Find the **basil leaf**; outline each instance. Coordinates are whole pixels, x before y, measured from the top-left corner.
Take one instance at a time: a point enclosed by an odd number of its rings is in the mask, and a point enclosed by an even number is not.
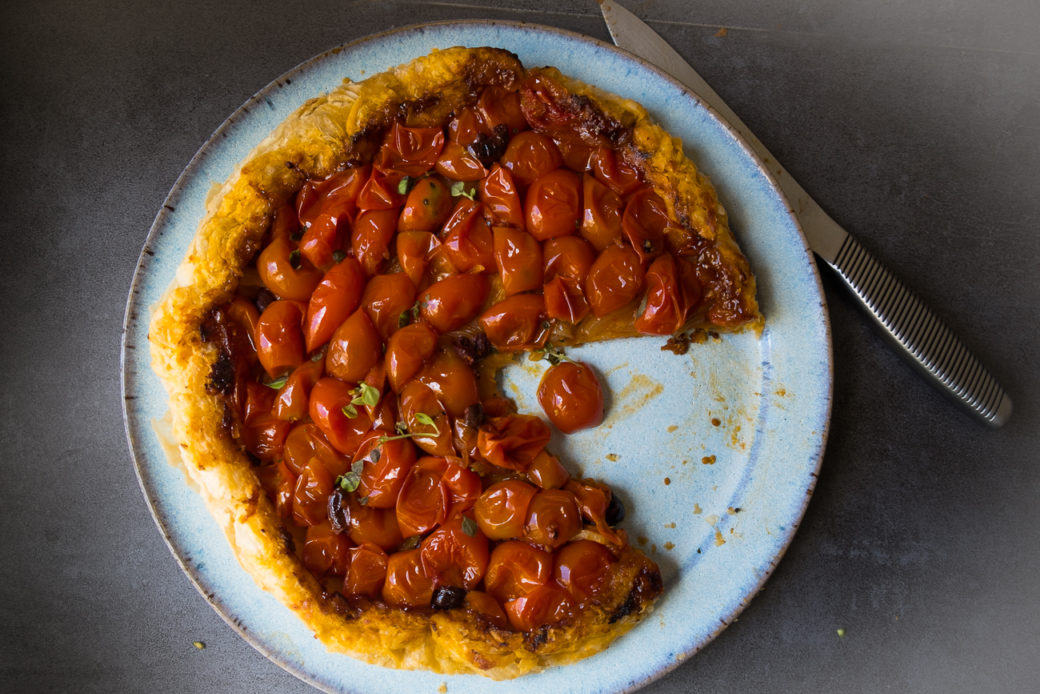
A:
[[[352,470],[344,474],[336,477],[335,485],[344,491],[348,492],[352,492],[356,491],[360,484],[360,475]]]
[[[354,404],[346,404],[341,409],[342,413],[348,418],[353,419],[358,416],[358,412]]]
[[[464,516],[461,525],[463,532],[470,537],[475,537],[478,530],[478,526],[474,520],[468,516]]]
[[[400,181],[397,188],[397,192],[403,195],[407,193],[410,187],[412,180],[410,176],[404,176]]]
[[[264,382],[263,385],[272,389],[277,390],[281,389],[286,383],[288,379],[288,373],[276,379]]]

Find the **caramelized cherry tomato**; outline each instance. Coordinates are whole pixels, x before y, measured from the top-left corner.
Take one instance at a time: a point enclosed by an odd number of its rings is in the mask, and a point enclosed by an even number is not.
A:
[[[583,283],[589,272],[596,258],[596,252],[590,244],[579,236],[564,236],[547,240],[543,245],[544,267],[544,278],[546,283],[559,275]]]
[[[602,588],[616,559],[612,553],[600,543],[588,540],[577,540],[566,545],[557,551],[553,576],[556,582],[569,593],[572,598],[579,603],[584,603],[595,599]]]
[[[307,301],[322,277],[322,272],[311,265],[309,261],[301,257],[299,251],[288,237],[279,235],[273,238],[260,254],[257,260],[257,269],[264,286],[281,299],[288,299],[296,301]]]
[[[329,374],[347,382],[357,383],[363,380],[374,367],[382,361],[383,340],[366,312],[359,308],[337,328],[330,340],[325,362],[326,370]]]
[[[466,593],[463,605],[468,611],[479,616],[498,629],[507,629],[509,625],[506,615],[497,601],[485,592],[471,590]]]
[[[311,296],[308,304],[305,323],[306,349],[308,353],[325,343],[331,338],[333,333],[359,305],[364,284],[364,277],[360,264],[353,258],[348,257],[331,267],[317,286]]]
[[[523,207],[517,187],[509,171],[497,164],[493,164],[490,174],[478,184],[480,200],[491,224],[522,228],[525,221]]]
[[[448,413],[454,417],[461,417],[470,406],[479,402],[479,397],[476,376],[467,363],[454,352],[440,351],[422,370],[416,380],[430,388]]]
[[[448,463],[442,475],[442,480],[449,492],[450,500],[450,507],[448,513],[449,519],[458,517],[472,509],[481,493],[482,487],[481,479],[476,473],[464,466],[463,461],[457,458],[448,458]]]
[[[507,296],[541,288],[543,279],[543,260],[541,244],[530,234],[520,229],[505,227],[493,227],[494,252],[495,262],[501,277],[503,289]]]
[[[356,199],[361,189],[370,176],[370,167],[367,165],[351,167],[335,173],[320,181],[307,181],[296,196],[296,210],[300,224],[306,227],[312,227],[320,216],[325,215],[335,219],[334,225],[341,218],[353,220],[356,209]]]
[[[351,250],[367,276],[376,275],[389,257],[389,248],[397,226],[398,213],[393,209],[388,210],[367,210],[358,215],[351,234]]]
[[[519,480],[506,480],[491,485],[480,495],[474,507],[474,518],[481,531],[491,540],[505,540],[522,537],[527,517],[527,511],[531,501],[538,492],[538,488]]]
[[[282,520],[288,520],[292,513],[292,502],[296,477],[283,462],[257,468],[257,474],[266,495],[274,501],[276,511]]]
[[[582,173],[591,169],[592,164],[592,160],[597,148],[590,147],[578,141],[563,141],[557,140],[555,143],[563,159],[564,165],[576,172]]]
[[[291,429],[286,439],[283,452],[284,460],[290,471],[297,475],[302,473],[306,466],[313,457],[319,459],[333,478],[346,472],[349,467],[350,459],[335,450],[313,422],[299,423]]]
[[[531,542],[551,550],[561,546],[572,539],[583,528],[579,509],[574,494],[562,489],[546,489],[538,491],[530,503],[524,529],[524,538]]]
[[[669,224],[665,202],[648,186],[633,193],[628,199],[622,220],[622,231],[631,245],[639,254],[641,261],[647,261],[660,255],[664,249],[664,232]]]
[[[435,168],[438,173],[451,180],[469,182],[479,181],[485,177],[488,172],[478,159],[473,156],[461,145],[456,142],[451,141],[446,144],[440,157],[437,161]]]
[[[534,459],[526,472],[528,479],[540,488],[545,489],[561,488],[569,481],[570,475],[555,456],[544,450]]]
[[[685,307],[685,317],[689,317],[700,306],[703,295],[703,288],[696,266],[692,263],[682,258],[677,258],[676,260],[683,303]]]
[[[261,365],[272,378],[294,368],[303,362],[305,357],[304,340],[301,326],[303,315],[300,304],[294,301],[277,300],[267,306],[257,322],[254,342]]]
[[[534,181],[527,192],[525,206],[526,228],[533,237],[541,241],[575,233],[579,226],[579,215],[582,209],[581,196],[581,181],[577,174],[567,169],[560,168],[543,175]]]
[[[244,426],[241,431],[242,442],[247,451],[254,455],[262,461],[272,461],[281,456],[285,439],[291,427],[291,423],[276,418],[269,413],[258,416],[251,423]]]
[[[466,108],[448,123],[448,137],[450,142],[454,142],[465,147],[475,142],[482,134],[482,130],[483,126],[478,115],[473,108]]]
[[[536,588],[526,595],[507,602],[503,606],[513,630],[526,632],[543,626],[557,624],[572,616],[574,612],[574,606],[570,597],[563,589],[553,585],[545,585]]]
[[[681,328],[685,320],[686,308],[678,274],[678,266],[673,256],[667,253],[653,260],[646,274],[647,293],[646,306],[641,316],[636,319],[634,326],[640,333],[662,335],[673,334]]]
[[[480,427],[478,434],[478,448],[482,457],[490,463],[499,467],[521,471],[525,471],[534,459],[545,447],[552,435],[548,425],[538,417],[532,415],[514,414],[501,417],[493,417]]]
[[[562,276],[556,276],[542,287],[547,317],[574,323],[581,321],[589,312],[590,308],[578,280]]]
[[[561,154],[550,137],[531,131],[525,131],[517,135],[510,140],[501,159],[502,166],[509,170],[516,182],[522,186],[530,186],[534,181],[564,164]]]
[[[443,149],[445,141],[443,130],[439,128],[416,128],[406,127],[395,122],[388,133],[380,150],[377,167],[386,170],[392,170],[413,178],[421,176],[433,168]]]
[[[372,420],[365,408],[356,408],[356,413],[352,418],[343,410],[356,397],[353,387],[336,378],[328,377],[319,380],[312,389],[309,402],[309,415],[333,447],[342,454],[351,455],[356,451],[366,433],[371,429]]]
[[[485,590],[495,599],[503,602],[529,594],[537,587],[547,585],[551,579],[553,564],[552,553],[534,547],[525,542],[513,540],[501,543],[494,548],[491,554],[485,576]]]
[[[418,374],[424,363],[434,354],[437,344],[437,333],[426,323],[419,323],[405,326],[392,334],[386,344],[385,363],[386,374],[393,392],[400,392],[405,384]]]
[[[585,174],[583,178],[583,207],[580,235],[590,242],[597,251],[601,251],[607,247],[619,242],[622,237],[622,213],[625,205],[619,195],[591,175]]]
[[[475,318],[483,306],[491,286],[486,275],[481,274],[458,274],[449,276],[433,284],[420,294],[420,306],[422,318],[440,332],[444,333],[459,329]]]
[[[397,548],[404,541],[398,525],[395,510],[391,508],[373,508],[361,504],[354,495],[348,495],[349,516],[349,537],[354,544],[371,543],[387,551]]]
[[[314,384],[324,374],[324,359],[305,361],[294,370],[287,380],[285,384],[278,392],[271,413],[278,419],[288,421],[294,421],[306,418],[308,411],[308,400],[310,392]]]
[[[488,339],[496,349],[504,351],[516,351],[543,345],[548,332],[545,324],[546,310],[544,297],[537,294],[519,294],[505,299],[493,305],[482,314],[479,321]]]
[[[386,575],[388,559],[386,552],[379,547],[371,543],[365,543],[349,550],[349,567],[344,580],[342,591],[345,595],[375,597],[380,595]]]
[[[396,504],[396,514],[398,526],[403,537],[425,534],[445,521],[450,504],[449,492],[442,480],[443,473],[446,463],[443,458],[431,458],[427,457],[419,460],[410,470],[401,488]]]
[[[553,425],[562,432],[569,434],[582,429],[598,426],[603,421],[604,403],[602,388],[596,375],[588,364],[569,361],[563,361],[547,369],[541,380],[537,393],[539,403]]]
[[[432,262],[433,266],[432,271],[434,276],[453,273],[455,269],[448,259],[440,241],[432,232],[413,232],[398,232],[395,238],[398,262],[404,272],[416,287],[422,286],[428,267]]]
[[[432,389],[417,380],[412,380],[402,388],[399,398],[400,415],[412,437],[413,442],[430,455],[441,456],[455,455],[455,451],[451,439],[451,428],[446,409]],[[433,425],[420,421],[419,414],[432,421]]]
[[[490,131],[494,131],[498,126],[505,126],[511,136],[527,129],[527,123],[521,110],[520,95],[517,91],[508,91],[501,87],[492,86],[485,88],[477,102],[476,109],[484,126]]]
[[[592,162],[592,168],[596,177],[619,195],[625,195],[641,185],[638,171],[620,159],[613,149],[601,148],[594,156]]]
[[[389,171],[374,167],[369,178],[365,183],[358,195],[356,204],[359,210],[396,210],[403,206],[405,198],[405,194],[399,191],[400,183],[404,176],[401,172]]]
[[[316,525],[324,521],[327,517],[328,496],[333,490],[333,478],[328,471],[317,458],[312,458],[306,465],[297,479],[294,490],[292,515],[295,522],[300,525],[307,526]]]
[[[255,361],[255,343],[253,342],[260,313],[255,304],[237,295],[226,308],[227,315],[240,329],[247,337],[252,353],[248,355]],[[247,353],[250,351],[242,350]]]
[[[604,485],[588,480],[576,480],[572,479],[563,487],[575,496],[582,517],[588,522],[594,524],[598,533],[613,546],[620,547],[625,544],[623,537],[609,526],[606,520],[606,516],[611,503],[612,492]]]
[[[401,326],[401,314],[412,307],[416,298],[416,289],[406,274],[398,273],[376,275],[369,280],[362,295],[361,304],[376,327],[381,337],[385,340]]]
[[[327,573],[338,575],[345,575],[350,557],[349,552],[349,543],[345,537],[336,533],[327,521],[307,527],[301,559],[305,567],[313,574],[319,578]]]
[[[415,446],[408,439],[393,439],[394,433],[389,431],[374,430],[365,440],[354,457],[354,461],[363,461],[364,465],[360,478],[358,495],[366,500],[366,506],[373,508],[390,508],[395,507],[400,490],[417,457]],[[393,440],[381,441],[383,437]]]
[[[643,288],[644,272],[637,253],[628,246],[614,245],[602,251],[592,266],[585,287],[586,295],[594,316],[601,317],[630,303],[639,296]]]
[[[388,559],[386,577],[381,591],[384,602],[391,607],[412,608],[430,607],[434,585],[423,569],[420,549],[392,553]]]
[[[444,227],[443,246],[450,262],[460,272],[477,272],[495,267],[494,253],[492,232],[483,216],[481,204],[463,197],[456,202],[454,211]]]
[[[418,180],[408,194],[397,224],[400,231],[438,231],[450,215],[453,207],[453,201],[449,189],[439,177],[429,176]]]
[[[476,587],[484,577],[489,560],[489,551],[488,538],[475,529],[468,534],[466,522],[459,517],[447,522],[424,539],[421,545],[421,559],[425,574],[435,581],[437,585],[457,586],[470,590]]]

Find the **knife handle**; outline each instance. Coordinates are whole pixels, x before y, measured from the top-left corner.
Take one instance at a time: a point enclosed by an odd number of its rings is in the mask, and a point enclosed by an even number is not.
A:
[[[932,378],[940,389],[992,427],[1000,427],[1006,422],[1012,412],[1012,402],[998,382],[937,316],[857,242],[852,236],[848,235],[830,264],[859,298],[867,310],[883,329],[884,333],[903,349],[904,355],[917,367]]]

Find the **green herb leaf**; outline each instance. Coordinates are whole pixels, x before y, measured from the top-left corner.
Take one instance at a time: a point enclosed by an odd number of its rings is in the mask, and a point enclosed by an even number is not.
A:
[[[289,377],[287,374],[275,379],[263,382],[263,385],[272,389],[277,390],[281,389],[286,383]]]
[[[409,190],[412,182],[412,178],[408,176],[404,176],[400,181],[397,188],[398,193],[403,195],[407,193]]]
[[[369,459],[374,463],[378,463],[381,457],[381,450],[378,446],[373,448],[369,455]]]
[[[419,423],[436,428],[436,424],[431,416],[423,412],[419,412],[414,416]]]
[[[342,413],[348,418],[353,419],[358,416],[358,412],[354,404],[349,403],[341,408]]]
[[[335,485],[345,492],[352,492],[356,491],[360,484],[360,474],[352,470],[338,476],[335,480]]]
[[[360,505],[365,506],[368,504],[369,500],[368,494],[364,496],[360,497],[359,496],[358,501]]]
[[[475,537],[478,530],[478,527],[475,521],[469,516],[464,516],[461,525],[463,532],[470,537]]]
[[[406,434],[408,432],[406,423],[402,421],[395,422],[395,431],[400,434]]]
[[[363,381],[355,390],[356,396],[352,402],[354,405],[361,404],[371,407],[378,405],[381,395],[381,391],[375,387]]]
[[[404,540],[399,547],[399,551],[406,551],[418,548],[422,539],[420,535],[413,535]]]
[[[364,467],[364,460],[357,460],[352,463],[351,467],[351,471],[356,474],[360,476],[362,474]]]
[[[301,253],[299,249],[294,249],[289,256],[289,263],[293,269],[299,269],[302,264]]]
[[[465,197],[471,200],[475,199],[476,188],[466,189],[466,183],[462,181],[456,181],[451,185],[450,192],[453,197]]]
[[[334,262],[338,263],[343,261],[348,255],[343,251],[338,249],[332,252],[332,257]]]

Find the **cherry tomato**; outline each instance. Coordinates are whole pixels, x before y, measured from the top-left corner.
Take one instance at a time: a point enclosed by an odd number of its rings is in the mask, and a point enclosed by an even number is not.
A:
[[[538,489],[528,483],[518,480],[506,480],[491,485],[480,495],[474,507],[474,518],[481,531],[491,540],[505,540],[522,537],[527,517],[527,510]]]
[[[563,487],[570,480],[570,475],[555,456],[543,450],[532,462],[526,473],[529,480],[542,489],[551,489]]]
[[[401,326],[401,314],[412,307],[416,299],[416,288],[406,274],[400,272],[396,273],[376,275],[369,280],[362,295],[361,304],[376,327],[384,341]]]
[[[281,456],[285,439],[291,427],[291,423],[277,418],[269,413],[257,416],[251,423],[244,426],[241,431],[242,442],[247,451],[254,455],[262,461],[272,461]]]
[[[604,411],[604,401],[602,389],[596,374],[588,364],[569,361],[563,361],[550,367],[542,377],[537,393],[539,403],[553,425],[562,432],[569,434],[582,429],[598,426],[603,421]]]
[[[596,252],[590,244],[579,236],[564,236],[547,240],[543,245],[544,267],[544,278],[547,283],[558,275],[583,283],[591,268],[596,256]]]
[[[301,558],[304,565],[311,573],[320,578],[327,573],[342,575],[346,573],[349,560],[349,544],[346,538],[334,532],[328,521],[307,527]]]
[[[367,499],[366,506],[373,508],[391,508],[395,506],[402,485],[417,457],[415,446],[408,439],[381,440],[384,436],[391,439],[394,435],[392,431],[375,430],[365,439],[354,458],[364,462],[358,492],[359,496]]]
[[[306,465],[296,481],[293,498],[293,519],[298,525],[309,526],[319,524],[327,518],[328,495],[333,491],[333,478],[317,458],[312,458]]]
[[[527,349],[544,344],[548,331],[545,324],[546,312],[545,299],[539,294],[519,294],[507,298],[493,305],[482,314],[479,321],[488,339],[495,348],[502,351],[515,351]]]
[[[258,319],[254,340],[261,365],[272,378],[294,368],[304,361],[305,355],[303,331],[301,327],[303,316],[300,304],[294,301],[278,300],[268,305]]]
[[[276,391],[256,381],[246,383],[245,389],[246,395],[245,402],[242,412],[242,419],[247,424],[255,423],[261,416],[271,414],[276,396]]]
[[[488,538],[475,529],[470,533],[466,533],[467,525],[460,517],[447,522],[424,539],[421,545],[421,559],[424,571],[436,584],[460,587],[470,590],[476,587],[484,577],[489,559]]]
[[[226,308],[227,316],[246,336],[251,349],[242,351],[249,353],[255,363],[255,345],[253,341],[260,315],[254,303],[237,295]]]
[[[460,272],[480,271],[495,267],[493,240],[492,233],[482,214],[482,204],[462,197],[456,202],[454,211],[444,227],[443,246],[450,262]]]
[[[427,271],[427,267],[432,264],[432,276],[437,276],[454,273],[455,268],[448,258],[444,248],[440,241],[432,232],[398,232],[395,238],[398,262],[404,272],[416,287],[423,286],[423,281]]]
[[[482,134],[482,124],[478,116],[473,108],[466,108],[448,123],[448,135],[449,141],[465,147],[475,142]]]
[[[463,603],[465,608],[470,612],[478,615],[498,629],[507,629],[509,625],[506,615],[497,601],[485,592],[472,590],[467,592]]]
[[[613,245],[603,250],[594,263],[586,280],[585,290],[587,299],[594,315],[600,317],[620,308],[635,300],[641,293],[644,281],[644,273],[638,254],[629,246]]]
[[[366,165],[352,167],[334,173],[320,181],[307,181],[296,196],[296,210],[300,224],[308,227],[313,225],[319,216],[325,214],[337,219],[343,217],[352,220],[355,213],[357,196],[370,175],[370,167]]]
[[[420,305],[422,318],[439,332],[444,333],[459,329],[475,318],[483,306],[490,289],[490,284],[485,274],[459,274],[451,275],[433,284],[420,294]]]
[[[480,427],[478,433],[478,448],[482,457],[490,463],[499,467],[521,471],[525,471],[534,459],[545,447],[552,435],[548,425],[538,417],[532,415],[514,414],[501,417],[492,417]]]
[[[393,550],[402,543],[403,537],[398,526],[396,514],[394,508],[374,508],[361,504],[354,495],[348,495],[349,516],[349,535],[352,542],[356,544],[371,543],[387,551]]]
[[[307,308],[305,323],[306,349],[308,353],[325,343],[331,338],[333,333],[359,306],[364,285],[364,276],[360,265],[354,258],[348,257],[331,267],[317,286],[311,296]]]
[[[257,270],[265,287],[280,298],[298,301],[307,301],[311,293],[321,280],[322,273],[303,258],[287,236],[276,236],[261,252],[257,260]]]
[[[377,167],[386,170],[392,170],[414,178],[421,176],[433,168],[444,147],[445,139],[442,128],[416,128],[406,127],[395,122],[386,137],[379,153]]]
[[[582,173],[591,169],[592,164],[592,160],[597,148],[590,147],[578,141],[556,141],[555,143],[562,157],[564,165],[576,172]]]
[[[504,291],[507,296],[541,288],[543,277],[543,265],[541,244],[531,235],[521,229],[506,227],[493,227],[493,234],[495,262],[500,274]]]
[[[553,557],[551,553],[534,547],[525,542],[513,540],[501,543],[492,550],[484,580],[486,592],[499,601],[503,602],[529,594],[537,587],[547,585],[551,579],[553,564]]]
[[[356,408],[356,416],[350,417],[344,411],[345,406],[350,405],[355,396],[353,387],[336,378],[326,377],[316,382],[312,389],[309,404],[309,415],[333,447],[338,451],[346,455],[353,455],[367,432],[371,429],[372,418],[364,408]]]
[[[350,459],[341,454],[333,448],[319,428],[313,422],[306,422],[295,425],[290,431],[286,439],[283,454],[285,463],[291,472],[297,475],[302,473],[311,459],[315,458],[319,459],[333,478],[346,472],[349,467]]]
[[[450,215],[453,207],[453,200],[449,189],[439,177],[429,176],[418,180],[407,195],[405,206],[401,212],[397,224],[399,231],[438,231]]]
[[[448,414],[460,418],[470,406],[479,402],[479,398],[476,375],[464,360],[454,352],[439,351],[421,371],[416,379],[431,389]]]
[[[388,559],[386,577],[382,589],[382,597],[385,603],[391,607],[414,608],[429,607],[433,594],[434,584],[424,572],[421,559],[421,550],[417,549],[392,553]]]
[[[461,459],[455,458],[448,458],[448,463],[442,475],[442,480],[449,492],[450,500],[450,507],[448,513],[449,519],[458,517],[472,509],[482,490],[482,483],[479,475],[466,467]]]
[[[402,388],[399,398],[400,415],[412,437],[413,442],[421,449],[434,456],[447,456],[455,454],[451,436],[451,428],[446,408],[431,388],[417,380],[411,380]],[[432,421],[433,425],[420,421],[419,414]]]
[[[669,224],[665,202],[648,186],[635,192],[628,198],[622,220],[622,230],[631,245],[639,254],[640,260],[644,262],[660,255],[664,250],[664,232]]]
[[[582,209],[581,196],[581,181],[577,174],[567,169],[560,168],[543,175],[533,182],[527,193],[525,204],[525,213],[528,232],[535,238],[541,241],[556,237],[573,234],[579,229],[579,216]]]
[[[524,538],[535,544],[553,550],[569,541],[582,530],[582,522],[579,509],[574,494],[562,489],[545,489],[539,491],[530,502],[524,530]]]
[[[342,591],[345,595],[375,597],[380,595],[386,575],[388,559],[386,552],[379,547],[371,543],[365,543],[349,550],[349,566],[344,581]]]
[[[637,170],[630,166],[618,157],[615,151],[608,148],[601,148],[594,156],[592,162],[592,168],[596,177],[619,195],[625,195],[641,185],[640,175]]]
[[[389,248],[397,226],[397,210],[390,210],[366,210],[359,214],[351,232],[351,250],[366,275],[376,275],[390,256]]]
[[[591,175],[585,174],[583,178],[583,207],[580,233],[598,252],[618,242],[622,239],[622,220],[624,203],[619,195]]]
[[[292,513],[292,501],[296,477],[283,462],[263,466],[257,469],[257,474],[262,487],[269,498],[274,502],[276,511],[282,520],[288,520]]]
[[[501,159],[502,166],[509,170],[518,184],[525,187],[531,185],[535,180],[561,166],[563,162],[562,156],[550,137],[532,131],[525,131],[517,135],[510,140]]]
[[[526,632],[547,625],[557,624],[572,616],[574,612],[574,605],[566,591],[556,585],[544,585],[536,588],[526,595],[504,603],[504,609],[513,629]]]
[[[357,197],[356,205],[359,210],[396,210],[403,206],[405,198],[405,194],[399,191],[400,183],[404,176],[401,172],[384,170],[373,166],[370,176],[363,186]]]
[[[406,326],[393,333],[387,341],[385,357],[386,374],[393,392],[400,392],[403,386],[419,372],[425,362],[433,355],[437,345],[437,333],[425,322]]]
[[[443,472],[446,464],[443,458],[426,458],[421,459],[411,468],[402,485],[396,504],[396,518],[402,536],[407,537],[426,533],[444,522],[450,505],[449,491],[442,481]]]
[[[527,123],[521,110],[520,95],[517,91],[508,91],[501,87],[495,86],[485,88],[478,100],[476,107],[477,112],[483,124],[489,131],[493,131],[497,126],[502,125],[507,126],[509,135],[514,135],[527,129]]]
[[[562,320],[572,323],[576,323],[583,319],[589,312],[589,305],[581,289],[579,281],[568,277],[557,276],[543,286],[543,295],[546,307],[546,313],[549,318]]]
[[[612,529],[606,521],[606,515],[610,505],[612,493],[606,486],[590,480],[578,480],[572,479],[563,488],[574,495],[577,501],[580,513],[586,521],[595,525],[597,532],[615,547],[622,547],[625,543],[623,537],[616,531]]]
[[[341,380],[354,383],[361,382],[373,368],[382,361],[383,340],[365,310],[358,309],[337,328],[330,341],[326,358],[326,371]]]
[[[440,157],[436,163],[435,170],[443,176],[451,180],[458,181],[472,182],[481,180],[488,174],[487,169],[461,145],[453,141],[448,141]]]
[[[673,256],[667,253],[655,259],[646,273],[646,306],[641,316],[636,319],[634,326],[640,333],[662,335],[673,334],[681,328],[685,320],[686,308],[678,274],[678,266]]]
[[[308,399],[314,384],[324,373],[324,359],[313,360],[309,359],[294,369],[285,384],[278,392],[272,410],[273,416],[280,420],[294,421],[306,418],[308,411]]]
[[[682,258],[677,258],[676,260],[683,303],[685,307],[685,316],[688,317],[699,308],[703,297],[703,290],[702,283],[698,276],[697,268],[694,264]]]
[[[557,584],[567,591],[577,603],[594,602],[603,587],[612,567],[616,562],[614,555],[600,543],[588,540],[576,540],[559,549],[556,555],[553,576]]]
[[[494,163],[488,176],[478,184],[479,197],[488,218],[489,223],[520,228],[524,226],[525,220],[522,202],[517,188],[510,171]]]

